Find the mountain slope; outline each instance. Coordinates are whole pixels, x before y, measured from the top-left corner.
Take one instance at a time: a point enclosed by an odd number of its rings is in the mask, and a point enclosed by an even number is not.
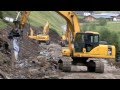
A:
[[[62,26],[65,25],[65,20],[55,12],[53,11],[32,11],[29,18],[29,22],[27,22],[31,24],[30,25],[37,27],[41,27],[42,25],[42,27],[46,24],[47,20],[50,24],[50,28],[55,31],[60,35],[61,35],[63,30]],[[15,18],[17,14],[16,13],[15,11],[2,11],[3,13],[3,17],[10,17]],[[8,24],[4,22],[1,20],[0,21],[0,28],[5,28]]]

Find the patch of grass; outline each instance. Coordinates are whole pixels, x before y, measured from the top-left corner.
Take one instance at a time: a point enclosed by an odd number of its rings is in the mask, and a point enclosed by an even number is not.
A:
[[[111,31],[115,32],[119,32],[120,30],[120,22],[108,22],[107,26],[106,27]]]
[[[107,22],[107,25],[104,26],[96,25],[96,30],[92,30],[95,31],[101,31],[99,30],[103,27],[108,28],[108,30],[110,30],[112,32],[118,32],[116,33],[120,32],[120,22]],[[90,25],[89,23],[88,25]]]
[[[44,26],[48,20],[49,24],[50,22],[50,28],[57,31],[57,33],[61,35],[63,30],[62,26],[65,25],[65,20],[61,17],[55,12],[51,11],[38,11],[40,12],[35,11],[33,12],[31,12],[30,17],[30,24],[37,27]]]
[[[7,25],[7,24],[0,19],[0,29],[4,29]]]
[[[17,14],[16,11],[2,11],[4,17],[8,17],[15,18]]]
[[[120,42],[120,22],[111,22],[111,21],[107,22],[107,25],[104,26],[100,26],[100,25],[95,25],[95,29],[93,29],[92,31],[95,31],[95,32],[100,32],[101,28],[106,28],[111,31],[110,32],[116,32],[118,35],[119,36],[119,42]],[[88,24],[85,23],[82,26],[82,28],[85,27],[86,30],[90,30],[90,27],[91,27],[92,23],[87,23]],[[94,23],[94,24],[96,24]],[[86,27],[85,26],[86,26]]]

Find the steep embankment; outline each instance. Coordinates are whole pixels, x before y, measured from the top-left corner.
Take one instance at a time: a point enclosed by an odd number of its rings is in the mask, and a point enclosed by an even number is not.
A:
[[[21,73],[21,71],[19,73],[19,71],[22,68],[26,69],[30,66],[20,67],[19,67],[20,65],[25,64],[26,64],[27,60],[31,62],[32,59],[37,57],[38,55],[39,57],[39,53],[41,49],[39,49],[39,45],[35,42],[29,39],[28,37],[24,36],[24,38],[20,43],[20,51],[21,51],[19,59],[21,60],[19,62],[18,60],[16,64],[18,68],[17,69],[19,68],[19,70],[18,71],[18,72],[16,71],[11,71],[10,64],[11,59],[11,55],[9,54],[5,54],[0,52],[0,58],[1,56],[0,65],[0,69],[8,74],[12,75],[12,78],[18,77],[19,78],[21,77],[20,73]],[[31,12],[29,19],[29,22],[31,26],[34,30],[38,30],[42,31],[41,27],[42,27],[46,24],[47,20],[50,24],[50,35],[52,42],[56,43],[58,42],[60,38],[59,35],[61,35],[62,31],[62,27],[60,26],[64,25],[64,21],[62,21],[61,17],[54,12],[46,12],[40,11],[42,12]],[[8,35],[8,34],[12,28],[11,27],[12,23],[10,23],[4,22],[1,18],[0,20],[0,38],[5,41],[9,43],[10,45],[10,39],[9,41],[7,37]],[[15,18],[16,16],[16,12],[12,11],[7,11],[9,12],[3,11],[2,10],[3,14],[3,17],[8,17]],[[22,74],[23,73],[27,73],[28,71],[29,70],[25,71],[25,70],[23,71],[22,69]],[[29,76],[25,76],[28,74],[23,74],[26,79]],[[49,64],[49,62],[46,61],[44,62]],[[33,67],[34,69],[34,67],[33,63],[31,67]],[[30,28],[25,28],[28,29]],[[43,67],[44,69],[44,66]]]
[[[32,11],[29,17],[29,21],[28,24],[29,22],[31,26],[38,27],[38,28],[42,27],[46,24],[47,20],[50,24],[50,26],[51,30],[55,31],[60,35],[61,35],[63,30],[62,26],[65,25],[65,20],[55,12],[53,11]],[[17,14],[15,11],[2,11],[3,17],[8,17],[15,18]],[[0,21],[0,29],[2,29],[6,27],[7,25],[8,27],[10,23],[6,23],[1,20]]]

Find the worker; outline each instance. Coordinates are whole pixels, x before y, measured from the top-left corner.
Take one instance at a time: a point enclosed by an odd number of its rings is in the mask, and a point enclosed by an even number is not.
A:
[[[12,37],[19,37],[20,36],[18,32],[18,27],[17,29],[14,25],[13,27],[8,36],[8,37],[10,40],[14,38]]]

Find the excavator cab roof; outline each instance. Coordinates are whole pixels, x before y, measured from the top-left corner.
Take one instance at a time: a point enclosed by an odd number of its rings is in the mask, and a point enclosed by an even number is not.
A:
[[[84,32],[90,34],[100,34],[98,32],[88,31]]]

